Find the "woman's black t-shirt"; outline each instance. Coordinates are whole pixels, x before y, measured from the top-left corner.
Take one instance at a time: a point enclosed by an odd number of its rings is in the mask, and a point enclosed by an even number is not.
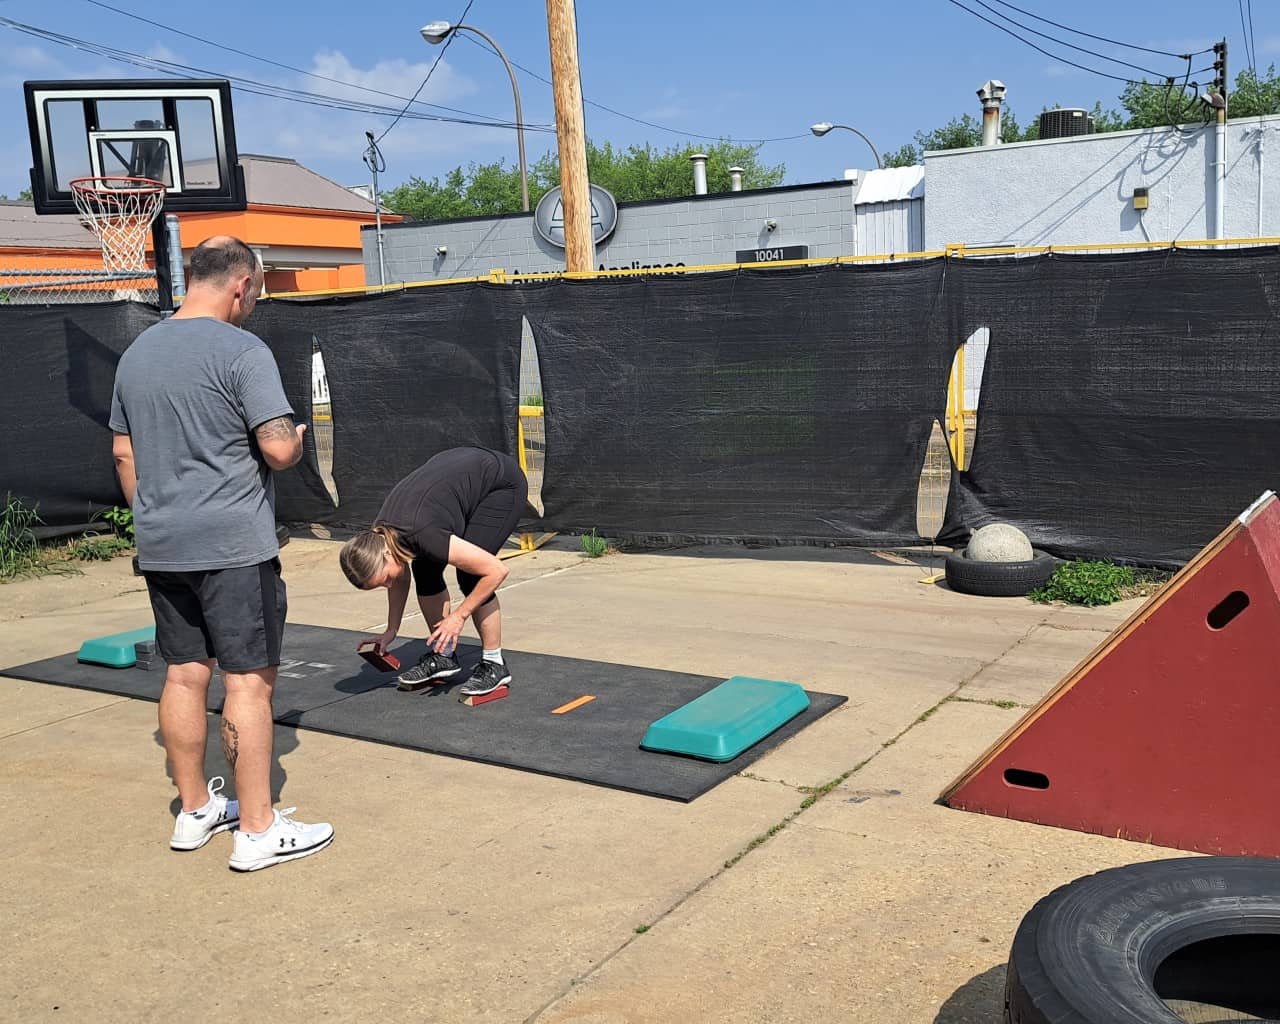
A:
[[[396,530],[406,548],[416,557],[426,557],[443,564],[447,563],[451,535],[462,536],[468,520],[485,497],[491,493],[503,478],[504,466],[497,451],[475,447],[460,447],[441,452],[397,483],[385,500],[374,522],[375,526],[387,526]]]

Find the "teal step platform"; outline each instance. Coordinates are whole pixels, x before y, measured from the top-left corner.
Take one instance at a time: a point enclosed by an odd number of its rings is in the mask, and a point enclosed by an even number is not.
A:
[[[135,643],[155,642],[155,627],[153,626],[85,641],[81,646],[77,655],[77,661],[84,663],[97,664],[115,668],[124,668],[133,667],[136,659]]]
[[[732,760],[809,707],[809,696],[799,684],[735,676],[650,725],[640,745],[645,750],[680,754],[717,762]]]

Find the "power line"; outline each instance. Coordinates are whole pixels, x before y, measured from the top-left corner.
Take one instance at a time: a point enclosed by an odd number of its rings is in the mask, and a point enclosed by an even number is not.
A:
[[[1158,71],[1126,61],[1083,47],[1071,43],[1033,28],[1020,22],[997,10],[982,0],[971,0],[998,17],[1032,34],[1052,41],[1068,48],[1084,53],[1146,73],[1158,78],[1167,76],[1163,75]]]
[[[365,101],[345,100],[332,96],[260,82],[252,79],[143,55],[51,31],[0,17],[0,25],[39,39],[175,78],[220,78],[228,80],[241,92],[325,108],[382,116],[408,117],[415,120],[472,125],[484,127],[515,128],[514,122],[452,117],[405,109],[397,112],[395,108]],[[548,125],[524,125],[529,130],[548,132],[554,129]]]
[[[723,136],[702,134],[669,127],[636,117],[584,97],[584,103],[632,122],[680,136],[715,142],[724,141],[741,144],[761,144],[801,139],[809,137],[807,133],[775,138],[727,139]],[[549,86],[553,85],[550,79],[513,60],[509,62],[525,74]],[[486,43],[468,36],[467,40],[489,52],[495,52]]]
[[[390,131],[397,125],[428,83],[458,33],[456,31],[449,34],[423,80],[403,109],[378,137],[376,142],[381,142]],[[468,0],[460,16],[453,24],[458,25],[463,23],[475,0]]]
[[[155,27],[217,49],[232,53],[301,75],[403,102],[406,98],[396,94],[298,68],[248,51],[242,50],[142,16],[98,0],[84,0],[89,4]],[[490,116],[443,105],[420,101],[420,105],[472,117],[499,120]]]
[[[1249,6],[1248,25],[1246,25],[1246,13],[1244,0],[1237,0],[1242,29],[1242,34],[1247,61],[1252,72],[1256,75],[1256,52],[1253,48],[1252,39],[1252,19],[1251,0],[1249,0]]]
[[[993,0],[1002,5],[1034,19],[1071,33],[1125,48],[1166,56],[1184,59],[1212,51],[1212,47],[1188,54],[1179,54],[1150,48],[1123,42],[1074,29],[1038,15],[1014,5],[1006,0]]]
[[[957,0],[947,0],[953,5],[1006,33],[1033,49],[1050,58],[1080,70],[1127,84],[1140,85],[1144,83],[1085,66],[1044,49],[1035,43],[1022,37],[1005,26],[986,17],[979,12],[965,6]]]

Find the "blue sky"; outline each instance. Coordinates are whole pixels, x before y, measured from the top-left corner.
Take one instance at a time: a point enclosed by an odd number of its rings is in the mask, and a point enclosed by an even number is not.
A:
[[[587,131],[594,140],[668,146],[686,140],[684,133],[740,139],[785,139],[764,145],[762,159],[785,165],[787,183],[839,178],[846,167],[867,167],[871,153],[856,136],[841,131],[817,140],[806,129],[819,119],[854,125],[886,152],[964,112],[979,114],[975,89],[989,77],[1005,82],[1010,106],[1024,124],[1045,106],[1113,105],[1124,84],[1061,64],[944,0],[885,3],[815,0],[804,3],[578,0],[582,81],[587,99],[671,130],[649,127],[588,105]],[[385,1],[368,6],[315,0],[307,5],[223,0],[216,5],[104,2],[210,41],[337,81],[322,81],[131,19],[82,0],[0,0],[0,17],[142,55],[323,95],[399,103],[352,88],[358,86],[409,97],[439,52],[422,41],[417,29],[428,20],[457,20],[466,0]],[[1069,5],[1043,0],[1012,0],[1018,8],[1100,36],[1174,53],[1204,49],[1225,35],[1230,45],[1231,76],[1248,62],[1239,8],[1234,0],[1081,0]],[[345,185],[368,180],[361,158],[365,130],[383,131],[391,117],[327,109],[237,91],[235,111],[240,150],[292,157]],[[25,188],[30,160],[21,82],[31,78],[149,77],[138,68],[0,27],[0,126],[12,143],[0,149],[0,194]],[[505,128],[403,119],[383,139],[387,184],[443,174],[458,164],[516,158],[514,134]],[[511,87],[496,56],[459,37],[419,98],[489,118],[511,119]],[[494,35],[512,60],[549,78],[545,6],[542,0],[475,0],[466,21]],[[1025,25],[1164,75],[1185,71],[1185,62],[1075,36],[984,0]],[[1280,2],[1253,0],[1253,37],[1260,68],[1280,61]],[[553,124],[550,86],[518,71],[528,125]],[[1052,52],[1123,77],[1142,73],[1010,27]],[[526,137],[531,161],[555,145],[554,135],[531,130]],[[996,20],[977,0],[962,0],[969,7]],[[1209,66],[1213,56],[1203,55],[1194,67]]]

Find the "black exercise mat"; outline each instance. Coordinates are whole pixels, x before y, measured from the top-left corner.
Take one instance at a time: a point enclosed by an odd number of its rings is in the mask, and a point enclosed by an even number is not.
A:
[[[639,749],[639,743],[648,725],[724,681],[711,677],[507,650],[506,658],[514,678],[508,697],[473,708],[460,703],[457,691],[468,674],[412,694],[397,690],[394,674],[381,673],[358,658],[354,648],[369,634],[290,623],[286,630],[283,657],[274,700],[274,719],[282,724],[566,778],[686,802],[713,788],[845,701],[846,697],[809,691],[811,707],[735,759],[722,764]],[[2,670],[0,675],[158,701],[164,670],[116,669],[77,663],[74,653]],[[391,649],[404,665],[412,665],[425,650],[425,641],[412,638]],[[209,710],[220,710],[225,692],[216,676],[208,700]],[[551,711],[586,694],[596,699],[565,714],[555,716]],[[479,647],[469,644],[462,647],[460,661],[467,670],[479,659]]]

